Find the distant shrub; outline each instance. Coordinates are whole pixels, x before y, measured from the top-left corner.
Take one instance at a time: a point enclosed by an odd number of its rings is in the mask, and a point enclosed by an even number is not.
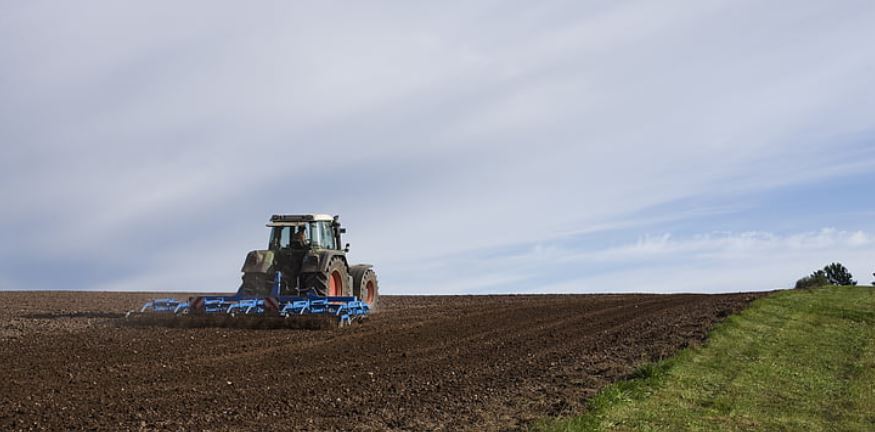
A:
[[[801,289],[812,288],[824,286],[831,284],[826,274],[823,270],[818,270],[813,273],[800,279],[796,282],[795,289]]]
[[[824,268],[825,273],[831,284],[848,286],[857,284],[852,275],[845,266],[839,263],[832,263]]]
[[[839,263],[833,263],[826,266],[821,270],[817,270],[810,275],[802,278],[797,281],[795,287],[797,289],[818,287],[828,285],[843,285],[848,286],[857,284],[852,275],[845,266]]]

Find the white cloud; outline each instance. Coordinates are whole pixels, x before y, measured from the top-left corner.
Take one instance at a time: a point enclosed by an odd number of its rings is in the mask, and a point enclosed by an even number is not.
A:
[[[871,237],[865,233],[861,231],[857,231],[852,233],[848,239],[848,244],[855,247],[858,246],[863,246],[868,245],[872,243]]]
[[[708,233],[684,239],[675,239],[668,233],[659,235],[642,237],[637,243],[607,250],[597,253],[596,259],[623,261],[637,259],[645,260],[664,255],[695,254],[712,258],[726,259],[736,257],[745,257],[753,251],[791,253],[802,251],[818,253],[825,249],[840,248],[860,248],[870,246],[872,242],[867,234],[861,231],[850,232],[837,230],[833,228],[825,228],[819,231],[800,233],[782,237],[768,232],[718,233]]]
[[[689,215],[641,212],[679,200],[709,198],[732,208],[722,197],[872,170],[875,158],[856,137],[872,130],[875,104],[870,48],[875,11],[854,2],[799,2],[793,8],[756,2],[697,1],[530,4],[509,8],[499,3],[365,5],[264,3],[245,8],[224,2],[123,5],[104,1],[65,7],[35,1],[7,7],[0,18],[0,137],[5,155],[0,161],[0,231],[5,239],[0,254],[33,263],[48,258],[59,262],[72,255],[91,263],[148,263],[133,274],[93,282],[100,287],[161,285],[163,289],[185,290],[233,279],[246,250],[263,245],[262,223],[271,212],[329,211],[342,214],[349,225],[354,260],[374,262],[392,284],[421,262],[471,251],[533,243],[573,233],[620,231]],[[724,255],[773,240],[753,238],[699,239],[700,244],[653,237],[625,250],[606,251],[600,259],[695,251]],[[386,293],[421,292],[455,286],[489,290],[518,280],[495,263],[489,269],[471,268],[422,288],[387,285]],[[192,269],[161,258],[199,256],[205,244],[223,251],[220,267]],[[725,249],[710,250],[703,244],[728,242]],[[848,240],[868,244],[868,236]]]
[[[635,243],[619,247],[578,253],[556,253],[566,261],[578,264],[582,270],[595,267],[602,263],[621,264],[616,269],[523,290],[527,292],[706,292],[753,291],[792,287],[796,279],[835,261],[844,263],[858,278],[858,282],[865,284],[869,282],[868,275],[875,267],[875,245],[868,234],[861,231],[851,232],[825,228],[819,231],[782,235],[764,232],[724,233],[710,233],[677,239],[669,234],[645,237]],[[536,260],[538,254],[534,253],[528,257]]]

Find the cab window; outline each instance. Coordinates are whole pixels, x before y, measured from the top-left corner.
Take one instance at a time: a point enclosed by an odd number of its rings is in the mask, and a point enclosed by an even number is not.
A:
[[[311,244],[315,245],[318,247],[328,249],[336,249],[336,243],[333,231],[329,222],[320,221],[311,223]]]

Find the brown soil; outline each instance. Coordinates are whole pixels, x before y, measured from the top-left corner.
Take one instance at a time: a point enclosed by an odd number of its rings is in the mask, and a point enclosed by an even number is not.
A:
[[[606,384],[628,375],[637,365],[669,356],[679,349],[702,340],[714,322],[740,309],[760,294],[696,295],[552,295],[538,296],[382,297],[382,310],[363,325],[328,331],[149,328],[119,326],[122,314],[155,295],[107,293],[0,293],[0,430],[154,430],[522,430],[534,419],[582,411],[587,398]]]

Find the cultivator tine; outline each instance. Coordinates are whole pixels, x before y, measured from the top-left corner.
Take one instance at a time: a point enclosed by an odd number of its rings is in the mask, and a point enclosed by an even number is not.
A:
[[[174,310],[174,314],[187,314],[190,310],[190,306],[188,302],[180,302],[176,308]]]
[[[178,300],[171,298],[163,298],[154,300],[143,305],[143,306],[140,310],[141,314],[149,311],[161,313],[162,312],[174,312],[180,305],[188,303],[178,301]]]
[[[233,315],[239,311],[240,312],[247,315],[252,314],[261,314],[265,312],[265,304],[264,300],[252,299],[244,299],[230,305],[225,312],[228,314]]]

